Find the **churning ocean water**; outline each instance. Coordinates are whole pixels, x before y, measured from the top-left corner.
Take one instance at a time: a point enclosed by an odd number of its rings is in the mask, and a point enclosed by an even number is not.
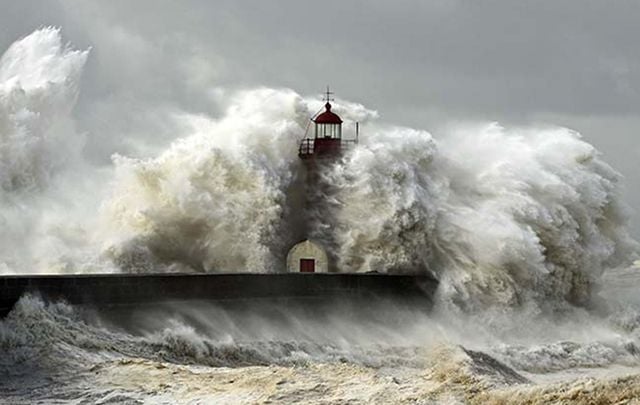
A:
[[[359,104],[338,100],[334,108],[348,124],[358,121],[366,128],[360,143],[338,163],[319,174],[332,187],[319,206],[301,207],[295,194],[298,169],[297,144],[319,103],[287,89],[260,88],[232,93],[221,116],[177,114],[175,142],[148,156],[113,155],[111,162],[96,166],[85,158],[83,148],[92,135],[76,131],[73,112],[81,87],[81,75],[90,52],[63,45],[59,30],[45,27],[14,43],[0,60],[0,273],[23,273],[280,271],[283,255],[299,237],[294,213],[302,209],[312,210],[309,237],[328,242],[343,271],[362,272],[400,268],[428,270],[441,280],[433,310],[401,306],[391,301],[373,300],[365,306],[336,301],[317,313],[276,304],[235,310],[205,303],[139,309],[127,315],[128,322],[116,322],[111,314],[25,296],[0,324],[0,403],[17,403],[636,403],[640,397],[640,308],[638,267],[631,265],[638,245],[627,235],[625,208],[620,199],[620,177],[578,133],[565,128],[502,128],[498,123],[461,128],[438,141],[425,131],[380,123],[376,113]]]

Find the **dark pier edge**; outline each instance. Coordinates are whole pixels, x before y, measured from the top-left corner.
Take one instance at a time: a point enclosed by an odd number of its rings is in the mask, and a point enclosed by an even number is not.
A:
[[[386,274],[372,273],[315,273],[311,274],[291,273],[266,274],[262,273],[182,274],[94,274],[72,275],[22,275],[0,276],[0,317],[4,317],[24,294],[36,295],[48,301],[62,301],[78,305],[87,305],[97,309],[118,306],[135,306],[166,302],[198,300],[227,302],[237,300],[267,299],[279,300],[283,299],[322,300],[333,298],[357,298],[382,297],[400,300],[416,300],[429,307],[438,282],[429,275]]]

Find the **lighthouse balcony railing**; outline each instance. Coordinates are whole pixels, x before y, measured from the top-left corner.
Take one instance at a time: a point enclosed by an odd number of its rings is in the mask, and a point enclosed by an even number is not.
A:
[[[304,157],[308,157],[313,155],[314,149],[314,140],[312,139],[305,139],[300,143],[299,150],[299,156]]]
[[[310,138],[306,138],[301,141],[298,150],[298,155],[303,158],[313,157],[316,152],[322,154],[326,153],[329,149],[339,153],[341,151],[348,150],[354,147],[358,144],[358,139],[341,139],[339,144],[332,147],[326,148],[330,145],[319,145],[320,150],[316,151],[315,139]]]
[[[332,150],[338,152],[345,150],[349,150],[357,145],[358,141],[357,139],[341,139],[339,143],[333,147],[326,148],[330,145],[325,145],[321,148],[320,152],[327,152],[328,150]],[[316,151],[315,148],[315,139],[308,138],[302,140],[299,146],[299,156],[304,158],[308,157],[312,157]],[[339,146],[336,149],[335,146]]]
[[[354,147],[358,144],[358,140],[356,139],[344,139],[342,140],[341,141],[341,147],[344,149],[348,149]]]

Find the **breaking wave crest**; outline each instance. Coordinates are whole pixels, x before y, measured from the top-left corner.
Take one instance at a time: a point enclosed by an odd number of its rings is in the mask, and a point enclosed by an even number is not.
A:
[[[328,306],[326,311],[314,315],[278,304],[271,304],[260,307],[226,307],[208,304],[162,306],[137,310],[127,323],[125,311],[98,314],[62,303],[49,304],[36,297],[27,296],[22,298],[6,319],[0,321],[0,346],[3,350],[0,366],[11,366],[18,364],[28,365],[27,369],[3,368],[8,374],[25,373],[63,361],[72,368],[85,363],[122,357],[139,358],[185,364],[232,367],[275,364],[286,365],[305,364],[310,361],[355,363],[373,367],[389,366],[393,364],[414,367],[424,366],[428,348],[433,356],[439,350],[432,350],[455,328],[446,325],[448,332],[444,332],[445,320],[406,308],[399,307],[388,309],[391,305],[381,302],[364,311],[346,303]],[[580,329],[573,332],[576,339],[531,345],[495,343],[486,347],[491,355],[508,365],[522,371],[541,373],[576,368],[604,367],[611,364],[634,366],[640,362],[640,322],[629,332],[620,331],[605,337],[591,333],[600,340],[580,341]],[[488,359],[477,353],[464,348],[466,354],[480,361]],[[582,326],[585,331],[595,329]]]
[[[8,242],[2,252],[4,272],[115,271],[138,272],[163,271],[282,271],[286,250],[303,236],[295,213],[305,209],[296,191],[303,167],[297,156],[297,143],[305,131],[310,116],[321,107],[319,101],[303,97],[290,90],[265,88],[237,92],[226,98],[224,111],[218,116],[177,111],[171,117],[183,131],[159,156],[144,158],[116,155],[110,167],[96,169],[81,155],[84,138],[75,132],[71,113],[77,96],[79,76],[88,54],[62,45],[59,30],[46,27],[15,43],[0,60],[0,120],[3,169],[0,176],[3,191],[0,218],[4,224],[1,237]],[[323,181],[331,183],[331,194],[322,196],[308,210],[321,212],[314,216],[305,233],[326,244],[340,271],[430,271],[441,280],[441,302],[467,312],[493,306],[588,304],[594,284],[603,270],[623,262],[634,245],[624,227],[625,215],[618,196],[619,176],[580,135],[566,128],[507,129],[495,124],[462,127],[436,139],[425,131],[387,125],[378,121],[376,112],[339,99],[333,109],[345,119],[345,134],[355,121],[363,123],[361,142],[337,164],[321,173]],[[80,171],[93,181],[91,187],[69,187]],[[43,211],[26,227],[18,229],[27,213]],[[77,216],[62,203],[45,205],[60,198],[74,202]],[[25,189],[40,191],[24,197]]]
[[[583,304],[588,300],[591,286],[604,269],[619,264],[632,245],[624,229],[624,215],[617,196],[618,174],[599,158],[597,151],[576,133],[562,128],[534,130],[507,130],[495,124],[480,128],[462,130],[437,143],[426,133],[399,129],[372,134],[332,174],[332,182],[339,185],[339,196],[345,208],[339,211],[341,258],[349,263],[358,263],[357,270],[382,270],[393,267],[424,268],[436,273],[443,282],[442,292],[466,308],[485,308],[489,305],[517,306],[532,299],[553,300]]]
[[[564,395],[570,387],[586,385],[583,378],[569,383],[540,384],[535,381],[551,374],[606,367],[637,367],[640,363],[639,336],[632,333],[608,340],[568,341],[528,346],[502,343],[475,350],[451,343],[451,328],[440,320],[408,308],[394,308],[383,302],[372,304],[371,308],[350,308],[337,302],[332,311],[315,311],[315,316],[280,306],[239,309],[224,308],[210,304],[148,308],[132,314],[126,310],[118,315],[132,316],[130,323],[113,324],[108,313],[97,314],[61,303],[47,304],[35,297],[24,297],[0,324],[0,371],[4,377],[0,382],[3,399],[12,402],[47,401],[83,398],[89,402],[107,398],[148,398],[165,394],[172,385],[188,390],[181,395],[206,394],[208,398],[236,379],[254,381],[256,392],[266,392],[273,385],[292,384],[280,388],[281,395],[302,395],[306,401],[312,393],[296,391],[296,386],[310,380],[325,393],[341,391],[346,383],[358,392],[373,387],[398,394],[398,387],[414,392],[413,397],[441,400],[456,398],[466,403],[483,403],[512,395],[530,398]],[[608,395],[625,397],[637,395],[637,376],[596,382],[607,387]],[[228,386],[229,394],[239,395],[247,385]],[[586,399],[595,394],[581,390]],[[210,393],[207,387],[214,381],[215,389]],[[280,402],[290,402],[290,397],[281,397]],[[556,376],[561,381],[568,379]]]
[[[431,271],[442,280],[442,293],[449,301],[466,310],[496,305],[508,307],[530,302],[565,302],[580,305],[588,303],[593,285],[605,269],[623,263],[633,245],[624,228],[625,215],[618,199],[618,174],[599,158],[597,151],[572,131],[561,128],[538,130],[507,130],[495,124],[461,131],[440,142],[424,131],[382,126],[370,121],[361,143],[335,166],[322,172],[323,180],[331,185],[331,195],[320,196],[311,210],[322,211],[308,225],[308,234],[326,245],[341,271]],[[208,121],[205,128],[179,141],[160,157],[138,161],[116,158],[116,188],[106,211],[110,225],[117,225],[115,256],[121,263],[133,263],[142,256],[143,269],[156,269],[163,265],[209,271],[249,270],[271,272],[283,269],[282,256],[299,231],[287,216],[304,208],[292,195],[301,167],[296,157],[294,140],[303,132],[303,121],[312,109],[310,103],[290,91],[261,90],[243,93],[222,119]],[[337,104],[336,109],[348,117],[349,106]],[[276,111],[261,111],[265,104]]]
[[[495,123],[462,126],[436,137],[425,131],[384,124],[375,111],[341,99],[333,108],[344,119],[345,135],[357,120],[364,130],[359,143],[334,165],[321,170],[313,205],[306,207],[301,190],[305,170],[297,155],[297,144],[321,103],[286,89],[264,88],[232,92],[214,89],[226,97],[218,114],[165,109],[176,130],[173,143],[154,155],[115,154],[107,164],[93,162],[83,148],[95,139],[76,130],[74,112],[82,71],[90,53],[64,45],[58,28],[43,28],[14,43],[0,59],[0,273],[223,271],[280,272],[290,245],[308,236],[323,244],[341,272],[432,272],[440,281],[435,310],[430,313],[379,299],[360,306],[336,301],[312,310],[274,304],[232,309],[204,303],[176,304],[121,312],[106,310],[99,313],[26,295],[0,324],[0,388],[3,400],[11,403],[83,401],[87,403],[115,403],[174,398],[196,402],[303,402],[363,399],[374,403],[425,402],[507,403],[576,400],[626,401],[640,396],[638,376],[596,381],[585,379],[583,371],[597,369],[607,378],[618,369],[636,371],[640,361],[640,321],[637,268],[606,272],[610,280],[598,291],[603,271],[625,264],[637,244],[627,236],[625,210],[619,199],[619,176],[579,134],[566,128],[505,128]],[[593,311],[596,298],[606,302],[606,311]]]
[[[77,173],[83,170],[82,150],[85,143],[85,136],[76,132],[72,114],[78,94],[81,74],[89,52],[74,50],[62,43],[58,29],[44,28],[14,43],[0,58],[0,272],[33,272],[35,267],[53,267],[53,272],[64,271],[66,259],[58,260],[56,254],[65,249],[65,239],[69,239],[76,249],[80,250],[73,224],[69,214],[71,208],[77,208],[82,197],[74,194],[86,180],[77,178]],[[83,209],[75,209],[75,214],[81,217]],[[66,223],[66,230],[59,227],[61,223]]]
[[[2,137],[0,181],[3,196],[13,191],[38,189],[47,187],[51,177],[67,160],[80,152],[83,142],[82,137],[75,134],[70,116],[79,91],[79,79],[89,52],[73,50],[62,45],[57,29],[47,28],[35,32],[31,35],[13,44],[0,59],[0,133]]]
[[[408,345],[411,340],[404,339],[404,345],[393,346],[383,345],[398,336],[389,330],[369,339],[361,339],[369,333],[384,331],[387,326],[353,325],[354,320],[344,314],[345,306],[335,306],[324,319],[295,311],[280,305],[268,305],[261,308],[231,309],[210,305],[181,307],[171,306],[142,310],[135,317],[136,321],[129,325],[122,321],[123,313],[111,313],[117,323],[112,323],[108,314],[103,316],[62,303],[49,304],[37,297],[24,296],[5,320],[0,320],[0,366],[7,375],[26,375],[41,370],[51,371],[62,365],[71,369],[91,363],[119,358],[139,358],[177,363],[224,367],[235,367],[272,364],[287,365],[305,364],[311,361],[336,362],[349,362],[378,367],[393,364],[416,366],[420,362],[415,358],[417,349]],[[374,322],[384,311],[384,304],[376,305],[381,311],[366,311],[367,320]],[[326,323],[333,323],[334,329],[326,331]],[[311,333],[316,330],[323,333]],[[24,367],[16,368],[21,363]]]

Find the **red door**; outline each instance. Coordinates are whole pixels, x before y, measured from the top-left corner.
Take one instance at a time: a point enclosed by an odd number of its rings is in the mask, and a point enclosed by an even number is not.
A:
[[[315,260],[313,259],[306,259],[302,258],[304,259],[300,259],[300,272],[306,272],[311,273],[315,272]]]

